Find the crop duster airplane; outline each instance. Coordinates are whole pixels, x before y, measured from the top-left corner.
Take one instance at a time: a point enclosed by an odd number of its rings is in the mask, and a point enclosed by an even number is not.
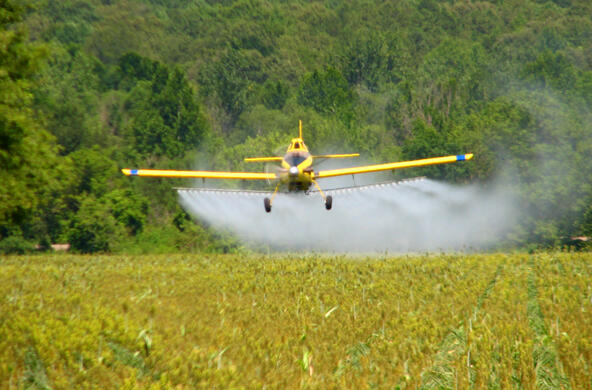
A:
[[[359,156],[359,153],[345,154],[311,155],[303,140],[302,133],[302,122],[299,121],[299,137],[292,139],[284,157],[263,157],[245,158],[246,162],[277,162],[281,164],[276,173],[270,172],[240,172],[163,170],[141,169],[122,169],[123,174],[129,176],[184,178],[223,179],[259,180],[278,181],[272,196],[264,198],[265,211],[270,213],[273,201],[281,186],[287,187],[289,192],[295,192],[299,191],[308,193],[313,185],[323,198],[327,210],[332,209],[332,196],[323,192],[317,181],[325,178],[407,168],[449,163],[468,160],[472,158],[473,154],[454,155],[416,160],[369,165],[346,168],[314,171],[313,166],[314,159],[325,159],[355,157]]]

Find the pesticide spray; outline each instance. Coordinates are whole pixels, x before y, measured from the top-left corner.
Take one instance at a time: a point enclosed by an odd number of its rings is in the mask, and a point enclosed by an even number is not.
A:
[[[216,228],[232,231],[248,246],[266,246],[271,249],[280,250],[369,253],[474,250],[486,249],[498,243],[500,239],[514,224],[517,214],[512,197],[501,188],[484,190],[476,186],[455,186],[428,179],[422,179],[368,187],[356,188],[333,192],[333,209],[327,212],[319,194],[278,194],[274,202],[272,213],[266,213],[263,206],[263,194],[236,192],[221,193],[194,189],[178,190],[182,206],[192,215]]]

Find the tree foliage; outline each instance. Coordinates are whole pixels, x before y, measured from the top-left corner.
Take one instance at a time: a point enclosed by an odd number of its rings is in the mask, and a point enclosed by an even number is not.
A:
[[[178,69],[169,70],[162,66],[156,68],[150,83],[138,83],[132,92],[128,101],[130,117],[130,124],[134,149],[143,154],[165,155],[172,158],[182,156],[185,151],[197,148],[208,130],[208,125],[196,100],[195,95],[184,74]]]
[[[361,151],[368,162],[474,152],[474,162],[408,171],[458,183],[477,181],[483,183],[505,176],[529,213],[511,239],[520,245],[557,245],[564,237],[590,233],[591,168],[587,158],[592,152],[592,6],[589,1],[459,2],[326,2],[284,3],[250,0],[227,2],[70,0],[57,2],[32,0],[33,8],[20,7],[21,1],[4,0],[0,4],[0,240],[12,236],[27,242],[78,240],[78,250],[85,250],[82,240],[96,241],[91,250],[112,250],[100,242],[118,237],[138,239],[165,226],[175,247],[189,236],[172,223],[178,207],[169,180],[133,181],[122,178],[118,168],[132,166],[189,169],[207,162],[207,169],[246,169],[241,160],[254,151],[275,154],[296,128],[298,119],[304,119],[307,144],[315,150],[349,147]],[[201,226],[197,235],[207,243],[218,238]]]
[[[92,197],[85,197],[78,211],[72,220],[71,226],[68,233],[68,240],[74,250],[84,253],[105,252],[109,251],[112,247],[113,243],[117,241],[117,237],[122,233],[116,219],[113,215],[107,202],[99,201]]]
[[[318,113],[335,115],[347,122],[353,119],[353,114],[354,94],[343,75],[336,69],[332,67],[328,67],[325,71],[314,71],[305,75],[300,83],[298,101],[302,106],[314,108]]]
[[[41,127],[33,107],[31,91],[34,87],[32,77],[39,67],[39,63],[44,48],[28,43],[24,32],[13,24],[21,19],[19,9],[12,1],[4,1],[0,10],[0,183],[0,239],[20,231],[20,225],[28,221],[33,211],[40,202],[41,188],[54,180],[53,171],[60,162],[57,158],[53,137]]]

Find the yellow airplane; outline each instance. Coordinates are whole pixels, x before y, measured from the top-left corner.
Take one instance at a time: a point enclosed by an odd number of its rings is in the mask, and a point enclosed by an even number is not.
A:
[[[245,158],[246,162],[277,162],[281,163],[277,173],[259,172],[232,172],[210,171],[157,170],[147,169],[122,169],[123,174],[127,176],[160,177],[185,178],[259,180],[277,180],[277,184],[271,198],[265,197],[264,202],[265,211],[269,213],[274,199],[281,185],[286,186],[289,192],[301,191],[308,193],[313,184],[321,195],[328,211],[332,208],[332,196],[324,193],[317,182],[318,179],[339,176],[391,170],[413,167],[417,167],[463,161],[472,159],[473,154],[466,154],[390,163],[369,165],[347,168],[314,171],[313,166],[314,159],[343,158],[360,156],[358,153],[347,154],[311,155],[303,141],[302,132],[302,122],[299,121],[299,137],[292,139],[284,157],[265,157]]]

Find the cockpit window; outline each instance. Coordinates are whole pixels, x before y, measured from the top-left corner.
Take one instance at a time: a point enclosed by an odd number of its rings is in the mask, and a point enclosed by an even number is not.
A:
[[[295,142],[294,145],[294,149],[300,149],[300,144],[299,142]]]
[[[307,156],[303,155],[290,155],[285,157],[285,161],[291,166],[297,166],[305,160],[306,160]]]

